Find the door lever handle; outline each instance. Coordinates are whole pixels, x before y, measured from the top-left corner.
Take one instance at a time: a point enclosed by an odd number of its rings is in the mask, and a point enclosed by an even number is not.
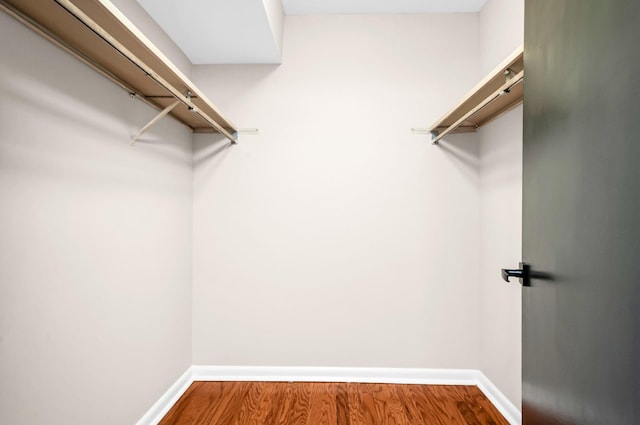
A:
[[[530,277],[531,279],[530,266],[527,264],[523,262],[519,263],[520,269],[501,269],[502,279],[509,283],[509,277],[515,277],[519,278],[519,282],[524,286],[530,286]]]
[[[509,278],[511,277],[515,277],[522,278],[524,272],[520,269],[502,269],[502,278],[507,282],[509,282]]]

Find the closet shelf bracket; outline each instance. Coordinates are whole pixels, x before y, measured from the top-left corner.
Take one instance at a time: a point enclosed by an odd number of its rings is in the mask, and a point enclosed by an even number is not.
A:
[[[137,140],[147,131],[152,127],[165,116],[181,103],[178,99],[164,109],[159,113],[150,121],[137,132],[131,139],[131,146],[134,146]]]

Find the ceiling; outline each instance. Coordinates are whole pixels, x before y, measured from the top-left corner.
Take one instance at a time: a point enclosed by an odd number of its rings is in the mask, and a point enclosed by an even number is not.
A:
[[[281,63],[281,27],[278,35],[278,26],[282,26],[282,6],[279,0],[136,0],[179,47],[193,64],[202,64]]]
[[[235,64],[280,63],[282,59],[282,39],[284,15],[368,14],[470,13],[479,12],[487,0],[181,0],[136,0],[182,50],[193,64]]]
[[[347,14],[408,14],[431,13],[472,13],[479,12],[487,0],[282,0],[283,7],[287,15]]]

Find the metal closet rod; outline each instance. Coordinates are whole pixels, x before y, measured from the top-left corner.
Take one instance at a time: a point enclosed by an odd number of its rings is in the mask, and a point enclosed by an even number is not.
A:
[[[78,8],[69,0],[53,0],[58,4],[76,19],[93,32],[104,41],[117,51],[124,57],[136,66],[149,77],[166,90],[170,92],[175,98],[187,106],[193,112],[197,114],[201,117],[210,125],[234,143],[236,142],[236,137],[230,133],[207,114],[199,109],[196,105],[192,103],[188,94],[183,94],[146,64],[87,15]]]
[[[495,100],[501,96],[508,94],[512,87],[524,81],[524,69],[517,74],[475,107],[468,112],[441,133],[435,134],[431,144],[437,144],[441,139],[455,130],[463,123],[472,117]]]

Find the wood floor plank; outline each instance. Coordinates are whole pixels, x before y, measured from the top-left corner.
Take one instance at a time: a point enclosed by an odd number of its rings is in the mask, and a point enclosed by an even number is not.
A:
[[[336,425],[350,425],[349,410],[349,406],[348,383],[337,383],[336,386]]]
[[[436,425],[447,425],[451,423],[446,416],[446,411],[444,406],[440,406],[431,399],[426,386],[416,385],[408,385],[402,386],[401,391],[404,392],[409,400],[413,400],[413,404],[408,404],[407,407],[413,407],[415,411],[419,412],[419,416],[422,417],[423,423],[426,423]]]
[[[461,398],[461,386],[434,385],[432,386],[426,386],[420,389],[426,392],[428,402],[431,409],[436,412],[443,424],[453,424],[476,425],[473,421],[469,423],[470,419],[463,416],[459,409],[458,402]]]
[[[400,404],[397,394],[394,390],[394,386],[386,384],[371,384],[365,383],[357,386],[365,417],[368,423],[395,425],[410,425],[405,411]]]
[[[354,383],[347,383],[347,390],[349,417],[350,425],[367,425],[365,414],[363,409],[361,400],[360,395],[358,391],[358,384]]]
[[[208,416],[213,415],[216,409],[220,408],[224,394],[224,385],[228,383],[216,382],[207,383],[203,382],[193,382],[186,392],[167,414],[159,423],[159,425],[199,425],[207,422]]]
[[[312,387],[307,383],[288,383],[283,386],[281,391],[283,396],[280,399],[278,411],[272,417],[272,421],[268,422],[277,425],[307,425],[311,408]]]
[[[398,398],[403,405],[405,409],[407,417],[410,423],[415,424],[429,423],[431,424],[438,425],[438,423],[434,421],[427,422],[425,419],[426,413],[416,397],[412,392],[413,385],[396,385],[395,388]]]
[[[275,382],[270,384],[272,392],[271,397],[271,409],[267,414],[265,420],[265,424],[282,425],[281,417],[285,414],[287,407],[287,401],[290,396],[291,395],[287,393],[288,383],[284,382]]]
[[[360,399],[360,407],[366,424],[380,424],[385,423],[384,420],[383,405],[377,402],[375,395],[371,392],[366,384],[356,384],[355,387]]]
[[[272,391],[271,386],[264,382],[256,382],[250,386],[242,405],[238,411],[233,423],[235,425],[263,425],[266,417],[273,406],[271,401]]]
[[[309,383],[311,389],[310,410],[308,418],[309,424],[318,425],[337,425],[336,404],[336,395],[337,383]]]
[[[458,410],[466,413],[465,418],[472,417],[480,425],[509,425],[507,421],[500,415],[492,414],[491,410],[495,410],[495,408],[482,393],[477,387],[465,387],[465,393],[464,400],[458,401]]]
[[[407,411],[399,398],[395,389],[396,386],[385,384],[380,386],[384,389],[383,393],[386,401],[388,422],[391,425],[411,425],[412,423],[409,418]]]
[[[220,408],[216,409],[207,419],[208,420],[202,422],[202,425],[232,425],[236,416],[240,410],[252,384],[248,382],[227,382],[223,387],[225,391],[224,392]]]
[[[306,383],[293,383],[294,393],[294,397],[292,407],[292,411],[288,423],[292,425],[305,425],[309,424],[309,416],[311,404],[312,387]]]
[[[506,420],[477,387],[473,386],[368,384],[352,383],[297,383],[275,382],[194,382],[158,425],[421,425],[509,425]]]

